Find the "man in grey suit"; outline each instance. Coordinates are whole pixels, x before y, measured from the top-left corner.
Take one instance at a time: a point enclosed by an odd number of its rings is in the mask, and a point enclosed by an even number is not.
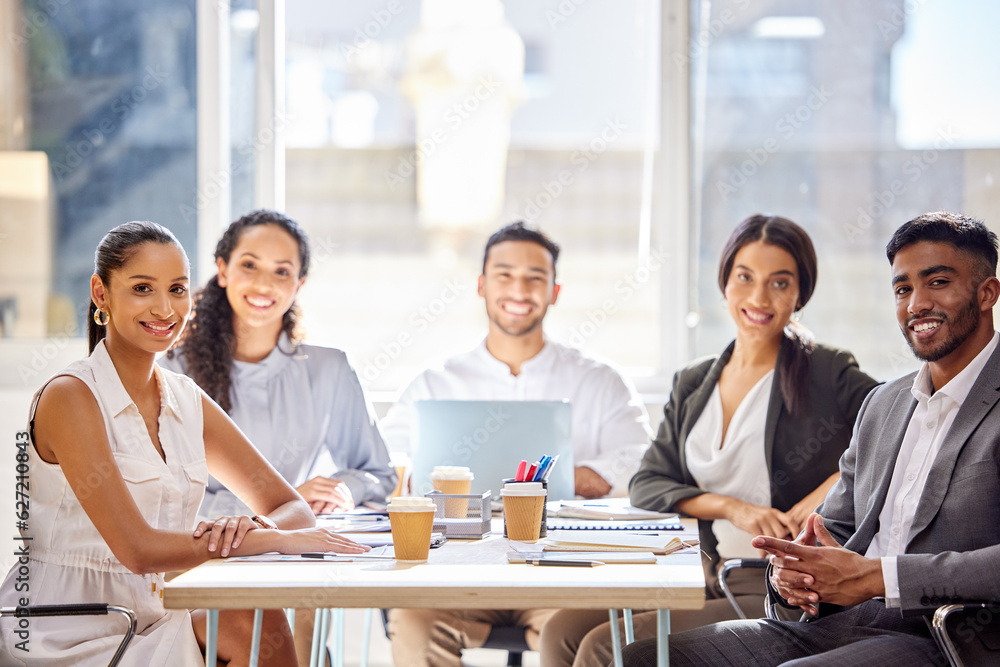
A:
[[[1000,351],[991,313],[1000,293],[997,277],[997,236],[980,222],[949,212],[921,215],[898,229],[887,247],[899,326],[916,356],[925,362],[920,371],[874,389],[862,406],[851,443],[840,462],[841,478],[794,542],[758,535],[752,544],[772,555],[769,583],[787,603],[805,610],[808,622],[738,621],[714,625],[670,637],[671,665],[944,665],[924,618],[945,602],[1000,601]],[[654,665],[656,647],[638,642],[626,650],[626,665]]]

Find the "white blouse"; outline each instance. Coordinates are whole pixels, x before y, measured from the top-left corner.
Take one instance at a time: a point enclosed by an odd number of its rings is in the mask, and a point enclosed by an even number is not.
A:
[[[687,466],[699,487],[707,491],[736,498],[757,505],[771,507],[771,497],[767,463],[764,450],[764,432],[774,372],[772,368],[755,384],[743,399],[732,416],[723,441],[723,410],[720,391],[717,383],[705,408],[692,428],[685,443]],[[760,553],[749,544],[754,536],[737,528],[727,520],[718,519],[713,522],[713,531],[718,541],[718,552],[723,559],[738,557],[758,557]]]

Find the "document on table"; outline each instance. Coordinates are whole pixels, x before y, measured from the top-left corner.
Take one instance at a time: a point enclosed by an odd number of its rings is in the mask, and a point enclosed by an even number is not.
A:
[[[646,522],[665,519],[677,519],[678,515],[673,513],[654,512],[634,507],[630,505],[627,498],[611,498],[598,501],[560,501],[550,502],[547,507],[547,514],[549,518],[585,519],[612,521],[642,521]]]
[[[581,552],[546,552],[538,551],[538,545],[532,544],[516,543],[531,549],[523,551],[514,550],[507,553],[508,563],[517,564],[524,564],[528,559],[535,560],[556,560],[563,561],[567,560],[598,561],[608,564],[653,564],[657,563],[656,555],[651,552],[613,552],[603,551]],[[512,548],[515,543],[511,543]]]
[[[578,531],[561,531],[557,530],[549,533],[541,542],[544,551],[587,551],[651,551],[657,554],[667,554],[698,545],[697,540],[683,540],[670,534],[642,533],[633,533],[621,531],[608,532]]]
[[[368,513],[352,515],[346,514],[330,514],[317,516],[317,526],[329,529],[339,533],[359,533],[390,532],[390,523],[389,518]]]
[[[331,553],[303,555],[299,554],[283,554],[275,552],[247,556],[233,557],[223,559],[227,562],[348,562],[372,560],[384,560],[393,558],[391,551],[387,546],[373,548],[368,552],[357,554],[347,554]]]

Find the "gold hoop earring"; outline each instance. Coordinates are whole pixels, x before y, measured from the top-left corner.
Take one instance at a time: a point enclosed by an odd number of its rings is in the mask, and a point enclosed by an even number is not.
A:
[[[100,309],[97,309],[94,314],[93,318],[95,323],[99,326],[107,326],[110,320],[110,314],[107,312]]]

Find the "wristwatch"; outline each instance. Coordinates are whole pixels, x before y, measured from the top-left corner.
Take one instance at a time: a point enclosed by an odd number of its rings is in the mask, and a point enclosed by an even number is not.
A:
[[[262,529],[276,529],[278,528],[274,521],[265,515],[261,515],[257,514],[250,519]]]

